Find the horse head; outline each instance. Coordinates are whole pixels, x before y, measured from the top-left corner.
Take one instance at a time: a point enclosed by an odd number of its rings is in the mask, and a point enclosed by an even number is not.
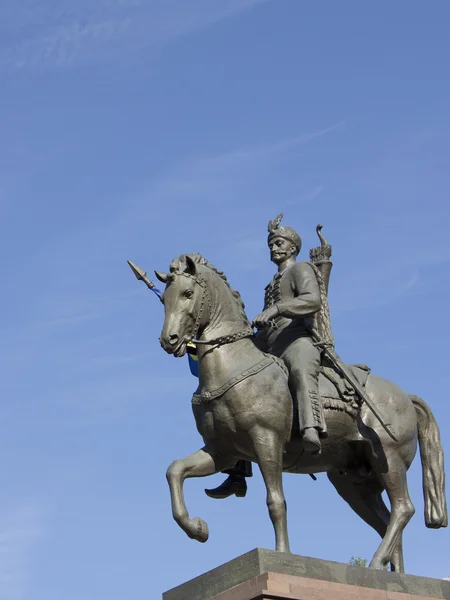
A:
[[[161,345],[167,353],[180,357],[185,355],[188,343],[193,340],[201,328],[205,326],[208,316],[204,308],[208,293],[206,283],[201,274],[198,264],[188,254],[172,261],[169,273],[154,272],[158,280],[166,284],[165,290],[162,296],[165,312],[165,318],[160,340]]]

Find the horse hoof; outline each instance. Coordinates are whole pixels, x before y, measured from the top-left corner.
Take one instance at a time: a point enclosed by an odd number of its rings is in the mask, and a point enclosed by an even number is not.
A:
[[[381,561],[377,560],[372,560],[369,565],[369,568],[376,570],[386,570],[386,566],[383,565]]]
[[[191,539],[195,539],[199,542],[204,543],[208,540],[209,536],[209,531],[208,526],[205,521],[197,517],[189,520],[189,529],[188,534]]]

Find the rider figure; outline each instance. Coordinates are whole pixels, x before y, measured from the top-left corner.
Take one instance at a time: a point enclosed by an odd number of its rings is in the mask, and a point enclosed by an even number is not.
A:
[[[311,453],[320,453],[321,449],[320,435],[326,436],[318,384],[321,361],[321,351],[313,342],[311,335],[315,315],[321,308],[321,294],[315,271],[309,262],[295,262],[302,246],[301,238],[292,228],[280,225],[282,214],[274,221],[270,221],[268,241],[271,261],[277,265],[278,271],[265,290],[264,311],[254,319],[253,325],[259,330],[256,336],[258,345],[264,351],[275,355],[283,360],[289,371],[289,384],[294,400],[295,409],[294,414],[298,414],[298,425],[303,438],[304,450]],[[239,460],[235,467],[224,473],[230,473],[226,481],[214,490],[205,490],[208,496],[215,498],[225,498],[232,495],[245,496],[247,488],[245,478],[251,476],[251,463]]]

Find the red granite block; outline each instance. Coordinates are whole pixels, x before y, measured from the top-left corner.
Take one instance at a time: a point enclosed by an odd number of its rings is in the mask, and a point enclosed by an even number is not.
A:
[[[388,591],[354,585],[325,581],[270,572],[261,575],[234,587],[211,598],[210,600],[433,600],[432,598],[392,591]]]

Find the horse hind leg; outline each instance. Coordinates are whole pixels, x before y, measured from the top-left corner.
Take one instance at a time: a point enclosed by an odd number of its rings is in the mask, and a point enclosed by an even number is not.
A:
[[[377,478],[373,475],[365,480],[356,482],[352,479],[351,475],[343,475],[337,472],[330,472],[328,477],[340,496],[344,499],[355,512],[359,516],[379,534],[381,538],[384,538],[390,521],[390,513],[383,500],[382,495],[384,488]],[[402,540],[400,539],[396,546],[391,559],[391,570],[397,572],[403,573],[404,571]]]
[[[404,563],[403,550],[403,534],[401,534],[394,551],[393,556],[391,562],[391,571],[401,573],[405,573]]]
[[[283,443],[277,433],[259,428],[254,428],[250,434],[255,455],[266,486],[267,494],[267,504],[270,517],[274,528],[276,541],[276,550],[283,552],[290,552],[287,524],[287,508],[283,488],[282,479],[283,457]]]
[[[388,562],[394,560],[395,553],[402,549],[402,539],[403,531],[415,512],[414,506],[410,498],[407,483],[407,467],[396,449],[385,449],[388,468],[385,472],[379,473],[380,479],[386,491],[390,501],[391,507],[391,515],[387,529],[382,541],[369,566],[376,569],[383,569]],[[398,568],[403,569],[402,560]]]

